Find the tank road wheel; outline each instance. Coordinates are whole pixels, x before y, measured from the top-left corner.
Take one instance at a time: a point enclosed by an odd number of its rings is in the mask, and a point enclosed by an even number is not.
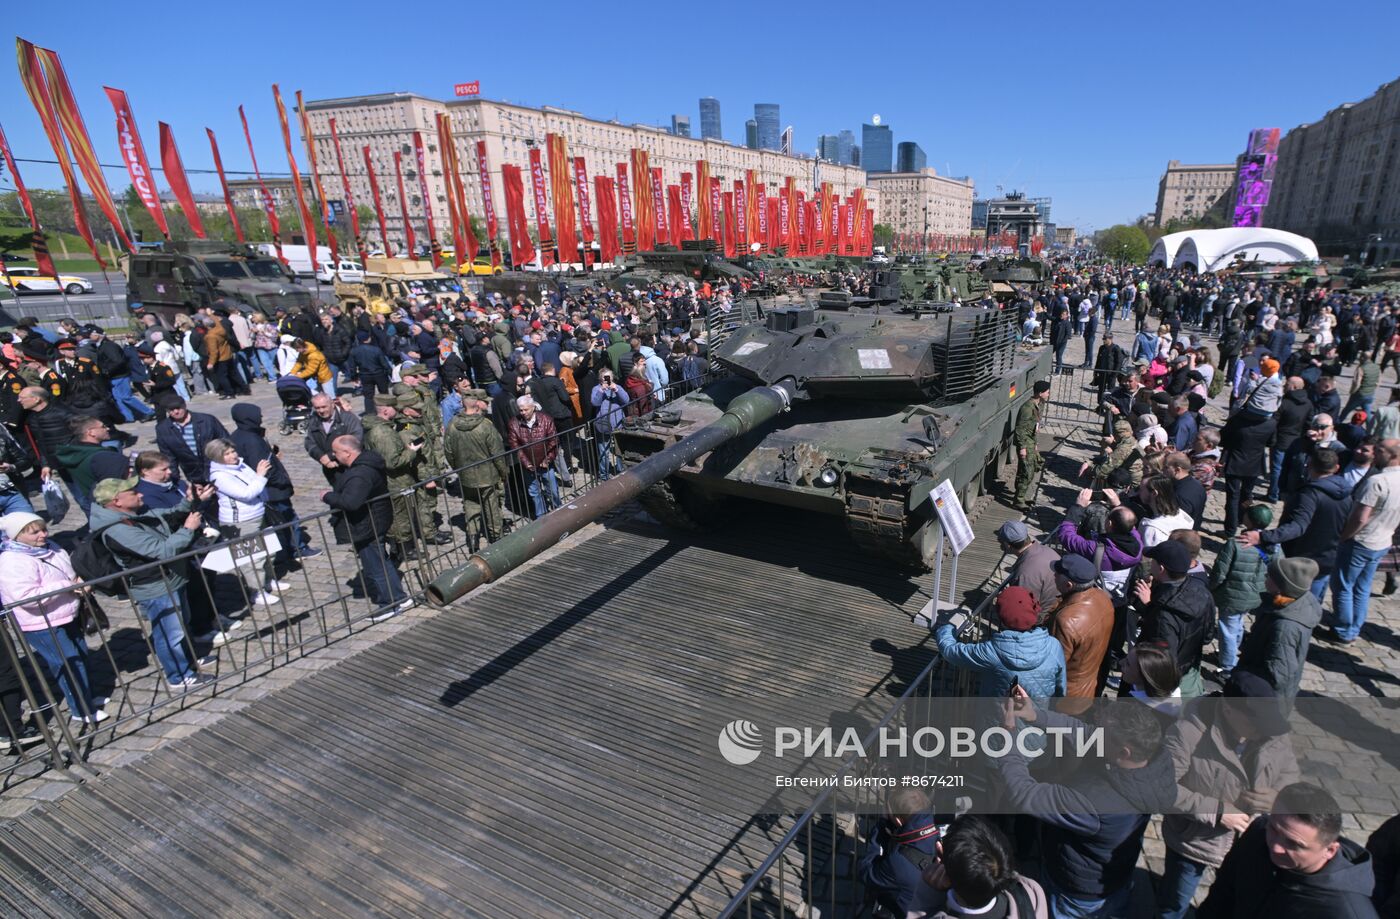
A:
[[[663,526],[692,532],[707,529],[719,523],[724,514],[726,499],[706,496],[685,483],[671,477],[643,490],[638,499],[646,511]]]

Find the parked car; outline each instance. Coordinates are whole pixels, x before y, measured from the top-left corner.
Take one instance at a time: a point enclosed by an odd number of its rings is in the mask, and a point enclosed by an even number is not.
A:
[[[489,256],[477,256],[471,263],[463,262],[458,267],[458,275],[463,276],[489,276],[495,274],[501,274],[504,270],[499,266],[493,266]]]
[[[364,280],[365,274],[363,266],[356,262],[343,260],[338,263],[330,262],[321,264],[317,276],[318,281],[324,283],[335,283],[339,274],[339,280],[350,283],[359,283]]]
[[[94,284],[85,278],[74,275],[61,275],[57,281],[51,277],[40,275],[38,267],[8,267],[9,286],[16,294],[29,293],[56,292],[60,290],[71,295],[93,292]]]

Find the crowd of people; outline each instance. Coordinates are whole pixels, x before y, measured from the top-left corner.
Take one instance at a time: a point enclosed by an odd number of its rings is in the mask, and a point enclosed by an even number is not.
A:
[[[1341,808],[1326,790],[1302,782],[1287,733],[1311,644],[1319,640],[1340,648],[1362,640],[1378,565],[1392,555],[1400,522],[1400,385],[1377,407],[1383,365],[1398,364],[1400,303],[1383,294],[1099,265],[1063,265],[1048,290],[1020,302],[1028,332],[1047,322],[1056,373],[1070,370],[1065,354],[1073,335],[1084,338],[1086,381],[1104,428],[1089,432],[1101,452],[1080,466],[1076,498],[1040,542],[1021,519],[1003,524],[996,537],[1013,559],[1010,579],[993,604],[995,629],[980,641],[961,641],[949,621],[939,622],[934,634],[943,660],[972,674],[984,696],[1012,696],[1018,725],[1041,705],[1040,720],[1098,717],[1118,755],[1103,772],[1089,770],[1058,783],[1036,779],[1011,757],[1000,770],[1005,792],[1018,807],[1038,815],[1038,916],[1124,916],[1147,823],[1161,814],[1167,864],[1154,889],[1158,917],[1184,917],[1207,871],[1216,875],[1197,916],[1400,916],[1393,848],[1400,818],[1388,822],[1365,848],[1341,836]],[[1026,510],[1041,467],[1035,435],[1052,386],[1044,381],[1021,409],[1012,444],[1020,462],[1012,504]],[[870,873],[867,881],[897,898],[926,896],[947,878],[908,876],[904,887]],[[1091,708],[1104,695],[1140,704],[1100,714]],[[983,915],[969,906],[994,903],[987,889],[947,915]],[[895,808],[917,823],[924,812],[905,801]],[[1201,557],[1203,539],[1219,545],[1212,562]],[[1103,818],[1106,799],[1130,817]],[[1218,515],[1206,499],[1215,490],[1225,499]],[[1255,703],[1231,717],[1229,699]],[[1115,321],[1130,329],[1117,342],[1111,330]],[[1337,384],[1349,370],[1353,381],[1344,395]],[[907,900],[895,915],[919,915]]]

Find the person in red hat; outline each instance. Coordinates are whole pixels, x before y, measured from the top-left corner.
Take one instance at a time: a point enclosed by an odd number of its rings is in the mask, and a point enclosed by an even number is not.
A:
[[[1034,594],[1023,586],[1006,587],[999,593],[994,604],[1000,629],[989,638],[978,642],[961,642],[951,623],[942,617],[934,628],[940,654],[948,664],[980,673],[980,696],[998,698],[1008,695],[1014,680],[1033,698],[1063,697],[1066,690],[1066,666],[1063,650],[1059,642],[1046,631],[1040,603]]]

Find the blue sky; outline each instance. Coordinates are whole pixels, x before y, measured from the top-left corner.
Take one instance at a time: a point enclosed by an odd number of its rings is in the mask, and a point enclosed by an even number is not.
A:
[[[216,130],[227,170],[250,169],[236,110],[246,105],[262,169],[286,171],[270,83],[313,99],[402,89],[447,99],[456,83],[479,78],[486,97],[568,107],[596,117],[662,125],[675,112],[690,114],[697,135],[699,97],[720,98],[725,137],[739,142],[754,102],[777,102],[801,149],[812,150],[818,134],[854,130],[878,111],[898,141],[916,140],[939,173],[973,176],[981,196],[1000,186],[1053,197],[1056,223],[1096,229],[1149,212],[1166,161],[1229,162],[1242,148],[1251,127],[1295,127],[1400,76],[1400,2],[1362,2],[1331,7],[1293,2],[886,3],[876,7],[834,2],[774,3],[484,3],[437,7],[432,17],[412,13],[397,27],[384,16],[385,4],[346,0],[331,4],[196,3],[138,11],[84,1],[53,7],[25,3],[8,12],[15,33],[61,54],[103,163],[118,163],[112,115],[103,84],[128,91],[149,157],[158,159],[156,121],[172,123],[187,169],[212,167],[202,128]],[[8,52],[0,71],[0,119],[19,157],[52,158]],[[57,167],[21,163],[28,185],[58,187]],[[196,191],[216,191],[214,177],[193,175]],[[111,170],[107,180],[118,192],[128,183],[123,171]]]

